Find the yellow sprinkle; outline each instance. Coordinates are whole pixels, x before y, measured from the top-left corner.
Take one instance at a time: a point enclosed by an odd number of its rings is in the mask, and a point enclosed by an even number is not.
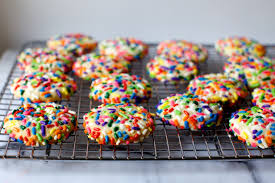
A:
[[[247,133],[243,131],[242,133],[242,137],[243,135],[245,139],[248,139],[248,137]]]

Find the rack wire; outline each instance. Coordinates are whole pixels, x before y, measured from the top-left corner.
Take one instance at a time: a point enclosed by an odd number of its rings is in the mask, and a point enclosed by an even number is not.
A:
[[[215,128],[211,128],[201,131],[182,130],[170,125],[163,123],[160,119],[156,117],[156,129],[154,133],[142,143],[116,146],[108,145],[100,145],[93,141],[89,140],[83,131],[83,115],[88,112],[91,108],[100,104],[96,101],[92,101],[88,98],[90,82],[81,80],[71,74],[78,84],[78,92],[69,100],[60,103],[67,105],[73,110],[77,112],[79,125],[79,129],[70,136],[67,140],[62,143],[39,147],[30,147],[11,140],[7,134],[4,134],[3,123],[4,118],[9,111],[18,107],[22,104],[19,99],[15,99],[10,91],[10,85],[13,79],[23,74],[23,71],[19,70],[15,63],[0,95],[0,157],[4,158],[23,159],[62,160],[200,160],[226,159],[231,160],[252,159],[275,158],[275,148],[262,149],[255,147],[251,147],[240,141],[228,131],[228,121],[231,113],[239,108],[252,106],[250,95],[244,100],[239,102],[233,109],[224,109],[224,117],[221,125]],[[174,93],[180,93],[185,92],[187,84],[179,85],[166,84],[151,81],[153,88],[153,97],[146,103],[142,103],[150,112],[155,113],[158,101]],[[222,68],[224,59],[215,52],[213,46],[209,45],[205,45],[209,52],[209,57],[207,61],[199,65],[200,69],[200,74],[222,72]],[[134,62],[130,73],[140,75],[149,80],[150,80],[146,72],[146,63],[154,56],[156,44],[150,44],[149,55],[141,61]],[[46,42],[40,41],[34,41],[23,46],[23,48],[30,47],[44,47]],[[268,55],[275,57],[275,46],[267,46]]]

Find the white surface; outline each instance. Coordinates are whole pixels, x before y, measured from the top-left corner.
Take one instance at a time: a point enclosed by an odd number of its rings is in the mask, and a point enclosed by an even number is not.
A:
[[[168,0],[141,0],[137,1],[121,0],[110,1],[80,0],[76,1],[70,0],[49,0],[45,1],[39,0],[0,0],[0,14],[2,18],[1,27],[0,31],[2,36],[0,42],[7,42],[1,46],[8,47],[19,47],[23,43],[30,40],[39,40],[46,39],[53,34],[67,32],[81,32],[93,35],[96,39],[100,40],[117,36],[133,36],[151,42],[174,38],[192,40],[197,42],[212,43],[219,38],[229,35],[245,35],[256,39],[264,43],[275,43],[275,13],[274,9],[275,5],[275,0],[267,0],[263,1],[255,0],[232,0],[228,1],[208,0]]]
[[[236,162],[198,161],[147,161],[143,162],[139,161],[124,161],[120,162],[116,161],[102,161],[80,162],[75,163],[71,162],[63,162],[59,161],[46,163],[42,161],[19,161],[5,160],[0,162],[0,175],[5,182],[3,183],[13,183],[19,180],[22,183],[26,182],[30,183],[39,181],[39,183],[47,183],[51,180],[56,180],[53,182],[109,182],[132,183],[136,182],[140,183],[149,182],[166,183],[171,182],[175,183],[180,182],[202,182],[207,183],[224,182],[222,183],[231,182],[252,183],[253,181],[252,177],[245,164]],[[47,177],[47,179],[43,179],[42,177]]]

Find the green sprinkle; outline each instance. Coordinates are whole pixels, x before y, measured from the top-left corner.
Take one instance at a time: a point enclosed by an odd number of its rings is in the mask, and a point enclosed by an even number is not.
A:
[[[118,113],[123,117],[127,119],[128,119],[130,118],[126,115],[120,112]]]
[[[119,137],[115,132],[114,135],[115,139],[118,139]]]
[[[174,111],[176,115],[181,115],[183,113],[181,111],[177,110]]]
[[[21,125],[20,124],[20,129],[23,130],[26,128],[25,126]]]
[[[41,142],[42,142],[42,136],[41,135],[37,133],[38,140]]]
[[[107,98],[109,98],[110,94],[110,93],[107,92],[104,97]]]
[[[162,109],[166,109],[170,107],[170,105],[165,105],[160,108]]]
[[[7,130],[7,132],[8,134],[12,133],[12,130],[8,129],[10,130]]]
[[[113,128],[115,129],[114,130],[115,132],[119,130],[119,127],[117,126]]]
[[[249,83],[251,84],[249,84],[251,88],[256,88],[260,86],[260,83],[258,82],[254,84]]]
[[[264,100],[264,95],[265,95],[263,92],[259,98],[259,102],[262,102],[263,98]]]
[[[250,117],[247,122],[246,124],[247,126],[252,122],[254,118],[252,117]]]
[[[107,123],[108,127],[112,127],[113,121],[114,120],[110,120],[108,124]]]
[[[41,128],[41,123],[38,123],[36,127],[37,130],[40,130]]]
[[[257,113],[257,112],[259,108],[260,107],[255,106],[251,108],[251,109],[253,113]]]
[[[275,89],[274,87],[271,91],[274,98],[275,94]]]
[[[163,116],[166,117],[164,118],[171,119],[172,116],[168,114]]]

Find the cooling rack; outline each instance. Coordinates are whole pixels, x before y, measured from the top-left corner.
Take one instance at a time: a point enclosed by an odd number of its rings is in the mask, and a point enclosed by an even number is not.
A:
[[[88,98],[90,82],[81,80],[71,74],[78,84],[78,92],[69,100],[60,103],[67,105],[73,110],[77,112],[79,125],[79,129],[70,136],[67,140],[60,144],[49,145],[42,147],[29,147],[11,140],[7,134],[4,134],[3,123],[4,118],[9,111],[16,108],[21,105],[20,99],[15,99],[10,91],[10,85],[13,79],[24,73],[17,67],[15,61],[13,67],[5,84],[3,89],[0,94],[0,157],[4,158],[23,159],[62,160],[200,160],[224,159],[231,160],[252,159],[275,158],[275,148],[262,149],[255,147],[251,147],[240,141],[228,131],[228,121],[231,113],[239,108],[252,106],[250,95],[244,100],[239,102],[234,108],[228,109],[224,109],[224,117],[221,126],[200,131],[182,130],[170,125],[164,124],[160,119],[156,117],[156,129],[154,133],[142,143],[135,144],[114,146],[110,145],[98,145],[96,142],[89,140],[83,131],[83,115],[88,112],[90,108],[99,105],[99,102],[92,101]],[[155,113],[157,104],[159,100],[166,97],[171,94],[185,92],[187,84],[177,85],[166,84],[151,81],[153,87],[153,97],[146,103],[142,103],[150,112]],[[222,72],[224,59],[216,53],[212,45],[205,45],[209,52],[209,57],[207,61],[199,65],[200,69],[200,74]],[[146,64],[154,55],[156,51],[156,44],[150,44],[149,55],[141,61],[132,63],[131,73],[143,76],[150,81],[146,72]],[[34,41],[24,45],[22,49],[28,47],[44,47],[46,42],[40,41]],[[268,56],[275,57],[275,46],[267,46]]]

